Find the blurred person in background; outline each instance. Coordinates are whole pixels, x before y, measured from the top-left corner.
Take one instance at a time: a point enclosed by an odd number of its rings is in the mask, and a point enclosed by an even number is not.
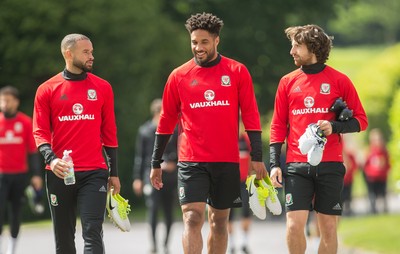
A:
[[[364,171],[368,189],[368,195],[370,202],[370,212],[374,214],[380,212],[388,213],[388,207],[386,195],[387,195],[387,186],[388,174],[391,168],[390,164],[389,155],[383,135],[380,129],[375,128],[370,131],[369,136],[369,148],[366,156],[366,160],[364,166]],[[377,204],[379,201],[381,204],[379,207]]]
[[[160,210],[163,212],[166,232],[163,243],[164,253],[168,253],[168,245],[171,228],[174,220],[173,217],[174,209],[177,204],[177,132],[173,134],[166,148],[163,158],[164,162],[160,165],[163,171],[162,178],[165,187],[160,190],[156,190],[151,186],[150,181],[151,158],[153,150],[156,130],[159,120],[162,107],[162,99],[156,99],[151,102],[150,110],[152,114],[152,118],[140,126],[136,139],[134,162],[133,169],[133,181],[132,185],[134,193],[139,197],[144,194],[145,198],[145,203],[148,210],[148,218],[151,229],[151,248],[150,253],[157,253],[158,246],[157,239],[158,214]]]
[[[242,203],[242,208],[233,208],[230,210],[229,219],[228,229],[229,233],[229,250],[231,254],[237,253],[235,243],[236,242],[235,235],[234,224],[235,216],[238,212],[242,213],[240,215],[241,240],[240,249],[242,253],[246,254],[250,253],[248,241],[249,241],[249,234],[250,228],[252,221],[249,203],[249,196],[248,192],[246,188],[246,181],[247,177],[251,171],[250,141],[242,123],[240,123],[239,130],[239,153],[240,159],[239,163],[240,175],[240,180]]]
[[[353,215],[353,211],[351,206],[352,198],[352,192],[354,177],[358,167],[355,155],[353,151],[348,143],[349,142],[346,138],[347,133],[342,140],[344,140],[343,153],[343,158],[345,169],[346,167],[346,172],[344,178],[342,195],[343,207],[343,215],[349,216]]]
[[[32,171],[31,185],[37,191],[41,191],[43,182],[40,169],[41,163],[36,147],[32,133],[32,118],[17,110],[20,104],[19,91],[14,87],[10,86],[6,86],[0,89],[0,187],[0,253],[2,253],[3,241],[3,236],[2,231],[7,207],[7,214],[9,218],[10,238],[6,254],[16,254],[16,244],[20,229],[22,208],[24,192],[28,184],[28,170]]]

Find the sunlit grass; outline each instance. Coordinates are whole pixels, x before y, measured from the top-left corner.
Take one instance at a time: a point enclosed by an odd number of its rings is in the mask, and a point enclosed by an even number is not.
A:
[[[347,217],[341,219],[339,226],[339,236],[344,244],[349,247],[354,247],[368,251],[372,251],[377,253],[388,254],[400,253],[400,235],[399,231],[400,219],[400,214],[388,215],[370,216],[349,218]]]

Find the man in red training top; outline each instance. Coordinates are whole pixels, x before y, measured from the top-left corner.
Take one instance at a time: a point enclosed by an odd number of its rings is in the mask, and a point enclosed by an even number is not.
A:
[[[31,169],[33,174],[31,181],[33,188],[38,191],[42,189],[42,180],[40,168],[40,158],[38,154],[32,134],[32,121],[30,117],[23,113],[18,111],[20,101],[18,90],[14,87],[10,86],[6,86],[0,89],[0,186],[0,253],[2,248],[2,235],[3,225],[6,209],[10,208],[8,213],[10,234],[11,236],[6,252],[12,254],[16,253],[16,244],[20,229],[22,206],[22,200],[24,196],[24,191],[27,185],[28,169]]]
[[[342,140],[341,133],[359,132],[367,128],[367,118],[355,88],[347,76],[325,64],[332,46],[332,39],[318,25],[306,25],[286,28],[285,32],[292,45],[290,52],[298,69],[284,76],[280,81],[276,94],[273,118],[271,124],[270,153],[271,180],[276,187],[282,187],[283,177],[285,186],[287,219],[287,231],[286,235],[289,253],[304,253],[306,249],[306,240],[304,231],[310,207],[316,211],[321,235],[319,253],[337,253],[337,218],[342,212],[341,192],[343,187],[343,179],[345,172],[342,155]],[[321,162],[313,166],[309,162],[311,158],[301,152],[299,148],[299,140],[309,124],[316,124],[326,138],[326,145],[319,143],[315,146],[318,156],[318,148]],[[329,109],[338,98],[342,98],[353,112],[352,116],[345,121],[336,120],[341,118]],[[282,172],[279,161],[282,144],[287,141],[286,170]]]
[[[54,229],[56,245],[56,253],[76,254],[76,250],[74,241],[77,213],[79,212],[82,224],[82,232],[84,240],[84,253],[104,253],[102,226],[106,206],[107,184],[114,189],[114,194],[119,193],[120,189],[120,184],[117,167],[117,146],[116,125],[114,111],[114,98],[111,85],[106,81],[96,76],[91,73],[94,61],[92,44],[89,38],[80,34],[69,34],[61,41],[61,51],[66,63],[64,71],[56,75],[38,87],[34,104],[33,131],[36,143],[47,164],[46,171],[46,183]],[[63,179],[68,169],[67,163],[61,159],[65,150],[72,150],[71,156],[73,160],[75,170],[76,184],[65,186]],[[110,171],[103,155],[103,149],[110,160]],[[78,205],[80,210],[76,211]]]
[[[160,166],[164,149],[177,123],[179,122],[178,189],[184,224],[183,241],[184,253],[201,253],[203,245],[202,241],[201,230],[205,220],[205,210],[208,203],[208,216],[210,227],[210,231],[208,239],[208,253],[226,253],[228,236],[227,227],[230,208],[241,206],[238,138],[239,118],[239,109],[246,130],[251,142],[252,167],[255,171],[259,179],[266,177],[267,173],[262,157],[261,129],[260,120],[251,77],[247,69],[243,64],[223,56],[216,51],[220,40],[219,34],[224,22],[210,13],[198,13],[190,17],[186,22],[186,27],[190,35],[192,52],[195,57],[177,68],[171,73],[165,86],[163,97],[163,108],[156,134],[156,140],[152,160],[151,183],[157,189],[163,188]]]

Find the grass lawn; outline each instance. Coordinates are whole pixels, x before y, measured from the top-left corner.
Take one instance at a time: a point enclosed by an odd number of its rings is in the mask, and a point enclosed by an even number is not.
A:
[[[358,217],[351,218],[347,217],[342,218],[339,225],[339,235],[343,243],[347,246],[383,254],[389,254],[400,253],[400,233],[399,229],[400,223],[400,214],[394,214],[392,215],[382,215]]]

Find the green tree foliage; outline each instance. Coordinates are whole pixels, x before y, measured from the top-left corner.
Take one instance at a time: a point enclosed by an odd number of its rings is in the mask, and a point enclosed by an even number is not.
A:
[[[400,9],[400,1],[396,0],[383,0],[379,1],[371,0],[365,0],[361,1],[346,1],[346,5],[341,3],[336,5],[336,10],[338,17],[330,22],[330,27],[334,32],[338,34],[337,39],[342,43],[347,44],[351,43],[364,44],[392,44],[400,39],[400,20],[398,16]]]
[[[22,100],[21,110],[31,114],[35,91],[40,84],[63,69],[65,64],[59,49],[62,38],[69,33],[83,33],[90,37],[94,46],[95,65],[94,73],[107,80],[114,86],[119,141],[119,166],[124,192],[131,194],[131,168],[133,161],[134,144],[137,128],[149,115],[149,104],[152,99],[162,95],[164,83],[172,69],[191,58],[189,35],[183,26],[187,18],[192,14],[199,12],[211,12],[219,16],[224,20],[225,26],[221,34],[220,52],[224,55],[238,60],[247,65],[253,77],[261,114],[268,114],[272,109],[277,84],[282,75],[296,68],[289,53],[290,45],[283,32],[287,26],[315,23],[324,27],[329,19],[334,17],[333,3],[345,0],[321,1],[306,0],[302,1],[290,0],[285,1],[259,0],[246,1],[238,0],[172,0],[168,1],[148,0],[118,0],[114,1],[98,0],[87,1],[51,0],[32,1],[28,0],[0,0],[0,86],[8,84],[16,86],[21,90]]]

